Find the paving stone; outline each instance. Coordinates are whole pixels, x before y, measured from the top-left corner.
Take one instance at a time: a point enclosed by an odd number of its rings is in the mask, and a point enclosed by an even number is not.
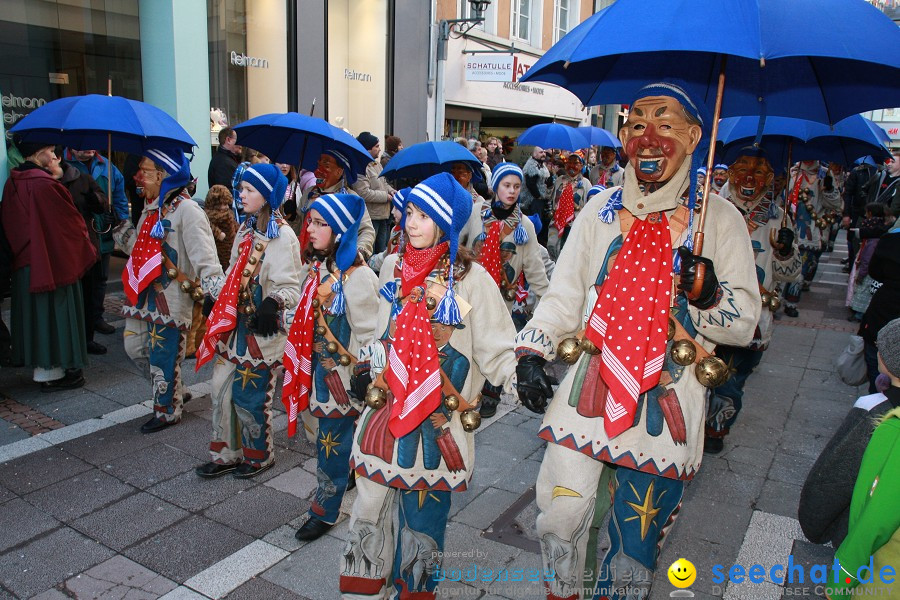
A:
[[[136,489],[101,471],[92,469],[22,497],[29,503],[51,514],[58,519],[67,522],[89,513],[101,507],[112,503],[136,491]]]
[[[263,485],[239,493],[205,511],[204,516],[225,524],[255,537],[261,537],[292,519],[302,515],[308,510],[308,503],[294,496]]]
[[[145,448],[140,451],[112,461],[103,466],[103,470],[121,480],[141,489],[145,489],[163,481],[195,468],[199,463],[197,459],[172,446],[160,443]]]
[[[315,476],[301,467],[295,467],[269,480],[265,485],[272,488],[292,495],[298,498],[308,499],[313,492],[317,489],[317,480]]]
[[[0,485],[0,505],[14,498],[17,498],[18,496],[8,489]],[[0,469],[2,469],[2,466],[0,466]]]
[[[103,430],[94,434],[63,443],[60,447],[70,453],[96,466],[104,466],[110,462],[143,449],[161,441],[153,437],[158,434],[147,435],[139,433],[139,427],[148,418],[142,417],[130,422],[117,425]]]
[[[147,492],[192,512],[198,512],[234,496],[244,490],[257,485],[252,479],[237,479],[227,475],[213,480],[201,479],[192,470],[148,488]]]
[[[31,437],[31,435],[16,425],[4,419],[0,419],[0,445],[5,445]]]
[[[476,456],[479,450],[483,451],[486,447],[503,448],[511,452],[515,456],[523,460],[546,442],[537,437],[537,428],[531,429],[530,427],[522,426],[515,427],[499,422],[493,425],[478,436],[479,446],[476,451]]]
[[[90,469],[91,465],[68,453],[59,448],[49,448],[0,465],[0,484],[19,495],[23,495],[34,491]]]
[[[302,596],[280,586],[261,578],[254,577],[236,589],[225,597],[228,600],[309,600],[306,596]]]
[[[128,406],[140,403],[150,398],[148,381],[141,375],[129,370],[122,369],[120,364],[104,364],[92,368],[87,372],[85,388],[102,397],[114,402],[120,406]]]
[[[770,479],[765,481],[760,497],[755,506],[757,510],[797,519],[800,496],[804,480],[800,480],[790,483]]]
[[[677,528],[685,531],[693,539],[698,539],[727,546],[740,547],[753,512],[753,508],[746,504],[735,505],[725,502],[715,497],[706,497],[693,495],[689,502],[684,502],[675,522]]]
[[[777,454],[767,475],[768,479],[794,484],[802,484],[810,470],[815,460],[808,457],[802,457],[786,453]]]
[[[20,597],[26,598],[52,587],[96,564],[103,562],[115,554],[112,550],[68,528],[62,528],[47,535],[36,539],[23,546],[0,556],[0,581],[4,587]]]
[[[778,452],[785,452],[794,455],[817,459],[831,438],[823,435],[817,435],[801,432],[794,432],[788,437],[782,439],[778,447]]]
[[[728,471],[726,467],[715,462],[711,462],[701,467],[699,472],[685,492],[686,498],[692,498],[697,497],[705,499],[715,498],[727,504],[737,506],[750,507],[757,499],[761,490],[764,479],[762,475],[755,477],[747,475],[743,475]]]
[[[64,594],[57,589],[52,588],[30,598],[30,600],[70,600],[70,596]],[[0,592],[0,598],[8,598],[12,599],[13,595],[5,595]]]
[[[48,416],[67,425],[80,422],[88,418],[96,418],[123,407],[122,405],[100,395],[85,390],[80,397],[68,397],[42,407],[41,411]],[[89,378],[91,372],[87,371]]]
[[[480,530],[459,522],[449,521],[445,535],[444,554],[441,567],[446,573],[457,569],[462,571],[475,567],[485,572],[490,569],[493,573],[505,568],[524,551],[483,537]],[[479,589],[489,588],[492,584],[488,582],[476,581],[470,584]]]
[[[266,542],[290,552],[297,550],[306,544],[306,542],[302,542],[296,539],[295,534],[300,524],[294,525],[293,523],[301,519],[305,522],[305,516],[293,520],[289,523],[281,526],[268,533],[262,539]]]
[[[187,579],[253,541],[252,537],[200,516],[194,515],[187,519],[167,528],[142,542],[125,550],[124,555],[154,571],[178,583],[182,583]]]
[[[60,523],[42,511],[35,508],[22,499],[16,498],[4,504],[0,510],[0,552],[4,552],[10,548],[33,538],[60,525]]]
[[[285,551],[261,540],[257,540],[248,545],[187,580],[185,585],[209,597],[217,600],[223,597],[246,581],[273,565],[289,554]]]
[[[708,541],[692,536],[688,528],[679,528],[677,521],[675,527],[659,555],[651,596],[657,598],[669,598],[669,593],[675,588],[669,583],[665,572],[672,563],[683,557],[692,562],[697,570],[697,578],[690,588],[698,597],[700,593],[715,597],[722,597],[725,591],[723,586],[712,583],[712,565],[732,565],[737,555],[737,548],[732,548],[727,545]]]
[[[68,579],[65,584],[66,590],[76,598],[89,598],[99,600],[111,600],[125,598],[132,600],[153,600],[173,590],[177,585],[170,580],[153,572],[121,555],[117,555],[75,577]]]
[[[139,492],[100,510],[74,521],[72,527],[114,549],[119,551],[187,517],[189,513],[167,502],[144,492]]]
[[[488,528],[494,520],[507,510],[512,503],[521,495],[497,488],[489,487],[480,494],[461,511],[457,513],[454,519],[482,531]]]
[[[340,597],[339,587],[339,565],[344,542],[327,535],[312,543],[307,544],[263,573],[261,577],[265,580],[311,600],[333,600]]]
[[[774,457],[775,451],[770,448],[757,448],[741,445],[732,445],[730,436],[725,438],[725,451],[714,459],[726,461],[729,470],[742,474],[758,476],[768,472]]]
[[[184,586],[179,586],[167,594],[161,597],[160,600],[208,600],[206,597]]]
[[[495,487],[516,493],[518,496],[535,485],[540,468],[540,461],[528,459],[516,462],[515,464],[509,466],[506,477],[503,477],[491,484]],[[473,477],[473,482],[478,481],[478,471]]]
[[[154,442],[167,444],[199,460],[198,464],[209,460],[209,445],[212,433],[210,422],[189,412],[183,412],[181,422],[174,427],[170,427],[152,435]]]

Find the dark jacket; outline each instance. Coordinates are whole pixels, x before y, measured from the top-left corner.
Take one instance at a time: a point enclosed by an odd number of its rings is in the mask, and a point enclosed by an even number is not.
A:
[[[889,207],[895,216],[900,212],[900,177],[890,179],[885,168],[877,172],[871,177],[866,185],[867,203],[879,203]]]
[[[859,333],[866,342],[874,344],[880,329],[890,321],[900,316],[900,232],[887,233],[879,240],[869,264],[869,276],[881,284],[873,296],[861,322]]]
[[[240,160],[240,155],[229,151],[219,146],[211,159],[208,170],[208,181],[209,187],[218,184],[223,185],[229,189],[232,189],[232,178]]]
[[[850,217],[853,223],[856,223],[858,218],[864,216],[867,198],[866,185],[876,171],[876,167],[867,164],[863,164],[854,168],[847,177],[844,187],[844,205],[843,216]]]
[[[60,180],[69,191],[76,207],[84,219],[92,244],[100,251],[100,241],[95,225],[94,215],[107,213],[109,206],[107,197],[93,177],[65,161],[61,161],[60,166],[63,170],[63,174]]]

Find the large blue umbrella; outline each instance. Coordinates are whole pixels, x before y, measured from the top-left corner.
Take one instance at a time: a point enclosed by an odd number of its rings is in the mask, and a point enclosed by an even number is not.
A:
[[[621,148],[621,143],[616,136],[607,130],[599,127],[591,126],[577,127],[577,131],[583,134],[591,146],[596,146],[616,148]]]
[[[470,166],[474,173],[473,177],[477,180],[483,179],[480,174],[482,165],[478,158],[466,148],[455,142],[449,141],[431,141],[418,143],[403,149],[391,158],[382,172],[382,176],[388,179],[397,179],[408,178],[422,180],[441,172],[449,172],[455,163],[462,162]]]
[[[547,149],[556,149],[570,151],[574,151],[586,148],[592,144],[584,133],[573,127],[558,123],[543,123],[530,127],[517,137],[517,145],[532,145]]]
[[[294,112],[264,114],[253,118],[234,127],[238,137],[238,143],[263,153],[274,162],[298,165],[309,170],[314,170],[321,154],[328,149],[339,152],[347,158],[354,174],[364,173],[366,167],[373,159],[367,150],[351,135],[343,130],[333,126],[323,119]]]
[[[16,124],[11,130],[25,141],[46,142],[63,145],[77,149],[104,149],[111,143],[112,149],[141,155],[148,149],[180,150],[190,154],[196,143],[178,122],[164,111],[150,104],[117,96],[92,95],[74,96],[52,101],[35,110]]]

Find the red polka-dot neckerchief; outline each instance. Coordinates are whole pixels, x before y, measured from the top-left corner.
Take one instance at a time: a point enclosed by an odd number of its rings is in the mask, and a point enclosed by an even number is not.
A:
[[[312,359],[314,335],[314,310],[313,303],[320,281],[320,262],[314,262],[302,288],[301,297],[286,341],[283,362],[284,367],[283,400],[288,416],[288,437],[292,437],[296,432],[298,413],[308,407],[312,383]]]
[[[390,407],[389,428],[394,437],[398,439],[414,430],[437,409],[441,401],[441,382],[439,358],[430,323],[430,316],[424,301],[427,277],[448,249],[449,244],[445,242],[433,248],[417,249],[407,246],[401,267],[401,294],[408,299],[396,319],[396,326],[384,378],[394,396]]]
[[[652,213],[644,219],[635,218],[610,273],[600,288],[599,295],[588,322],[585,336],[602,351],[600,374],[609,389],[604,407],[604,428],[610,440],[633,425],[639,395],[659,384],[667,346],[667,333],[672,281],[672,247],[668,220],[664,213]]]
[[[500,244],[501,233],[504,223],[501,221],[495,221],[488,225],[488,231],[483,244],[480,257],[480,262],[485,269],[499,287],[502,282],[502,278]]]
[[[240,245],[238,255],[228,274],[226,281],[217,299],[208,319],[208,328],[202,342],[196,352],[196,370],[213,358],[218,341],[226,334],[235,328],[237,321],[237,308],[243,270],[245,269],[253,244],[254,235],[252,230],[248,230]]]
[[[567,183],[560,196],[559,202],[554,217],[554,222],[557,229],[560,234],[574,219],[574,214],[575,210],[574,201],[574,187],[572,183]]]
[[[159,215],[157,209],[148,212],[134,246],[121,276],[126,297],[131,305],[135,305],[139,295],[145,288],[162,274],[162,240],[151,236],[150,232],[159,220]]]

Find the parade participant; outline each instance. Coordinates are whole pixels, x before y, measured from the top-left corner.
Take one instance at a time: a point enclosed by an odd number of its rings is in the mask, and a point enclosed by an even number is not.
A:
[[[802,280],[786,285],[784,297],[785,314],[790,317],[799,317],[797,306],[802,292],[807,290],[816,273],[823,246],[822,241],[822,234],[825,224],[820,218],[822,211],[823,183],[820,174],[820,166],[818,161],[802,161],[789,184],[790,193],[787,200],[789,213],[793,216],[799,239],[799,250],[802,263]]]
[[[313,200],[322,195],[332,193],[343,193],[356,194],[350,187],[356,182],[357,177],[350,165],[349,161],[343,153],[335,150],[327,150],[319,157],[315,173],[316,185],[303,193],[297,208],[297,218],[290,223],[299,241],[301,248],[306,248],[308,244],[308,209]],[[359,251],[365,261],[372,255],[375,238],[375,229],[367,210],[360,224],[358,239]]]
[[[729,168],[729,179],[719,194],[730,201],[741,213],[746,224],[755,257],[757,279],[762,300],[762,308],[753,339],[749,346],[717,345],[714,353],[731,367],[731,375],[725,384],[712,390],[707,411],[706,437],[703,451],[714,454],[720,452],[724,446],[724,439],[735,422],[741,409],[745,382],[760,361],[771,339],[774,328],[774,312],[781,304],[775,284],[793,282],[799,277],[801,268],[800,256],[791,222],[767,194],[774,180],[774,172],[764,152],[758,148],[748,147],[742,149],[737,159]]]
[[[548,240],[548,248],[552,254],[558,256],[567,238],[572,223],[582,207],[586,200],[586,191],[590,186],[585,184],[590,182],[582,176],[583,159],[577,153],[572,153],[565,160],[564,171],[557,176],[550,197],[550,206],[553,217],[551,223],[552,232]]]
[[[187,332],[191,326],[194,302],[203,299],[204,292],[217,296],[224,278],[207,216],[186,190],[191,181],[190,164],[182,152],[175,157],[151,149],[142,160],[134,181],[142,188],[146,202],[136,231],[129,221],[113,231],[118,246],[131,255],[122,273],[122,280],[126,298],[122,311],[126,318],[124,343],[127,354],[150,380],[155,415],[141,427],[141,433],[153,433],[180,422],[184,392],[181,374],[181,364],[184,358]]]
[[[4,186],[0,211],[3,232],[8,243],[9,260],[5,267],[11,269],[11,359],[13,363],[34,369],[33,378],[45,392],[82,387],[85,382],[82,371],[87,362],[83,299],[80,280],[98,260],[99,256],[90,239],[85,222],[67,189],[48,171],[58,160],[53,144],[24,142],[17,138],[16,145],[25,161],[12,170]]]
[[[622,186],[624,179],[624,169],[618,164],[618,154],[615,148],[611,147],[603,146],[600,152],[600,162],[590,170],[588,177],[592,185],[600,184],[605,187]]]
[[[477,395],[486,379],[509,386],[515,367],[512,341],[515,334],[509,314],[488,273],[458,246],[458,237],[472,210],[471,196],[448,173],[440,173],[423,181],[408,193],[405,211],[405,231],[409,239],[402,253],[387,258],[381,272],[377,330],[382,338],[360,352],[359,389],[371,377],[375,380],[366,394],[367,406],[359,420],[351,462],[356,471],[358,496],[354,504],[341,563],[340,589],[344,599],[399,597],[434,598],[452,493],[468,489],[474,465],[474,429],[478,426]]]
[[[704,185],[707,173],[707,170],[705,166],[700,166],[696,171],[696,176],[697,182],[696,184],[698,192],[702,190]]]
[[[375,254],[369,259],[368,263],[370,267],[376,274],[380,272],[381,267],[386,257],[398,252],[403,241],[403,213],[406,195],[412,188],[409,187],[396,191],[392,197],[391,202],[392,206],[391,213],[395,224],[391,231],[386,248],[382,252]]]
[[[840,164],[830,162],[826,174],[823,180],[823,193],[822,197],[823,215],[827,222],[827,227],[823,235],[824,252],[832,252],[834,248],[834,243],[840,228],[843,209],[843,198],[845,182],[847,174]]]
[[[475,224],[477,230],[469,231],[466,237],[470,240],[480,236],[483,240],[478,259],[498,287],[511,312],[525,280],[539,299],[546,291],[549,284],[532,222],[524,217],[517,203],[524,177],[521,168],[514,163],[504,162],[498,164],[494,169],[491,185],[495,198],[492,202],[485,200],[479,211],[481,221]],[[493,417],[500,400],[500,387],[487,383],[482,391],[481,415],[486,418]],[[473,223],[471,218],[467,227]]]
[[[710,192],[713,193],[719,194],[722,188],[728,180],[728,165],[722,163],[718,163],[713,168],[710,188]]]
[[[337,520],[347,485],[354,424],[363,407],[363,398],[349,395],[352,368],[359,349],[374,342],[378,306],[377,275],[359,258],[356,248],[358,229],[365,207],[362,198],[349,194],[327,194],[314,200],[310,207],[309,244],[303,251],[304,261],[309,267],[301,296],[301,303],[294,318],[286,347],[284,399],[291,416],[305,410],[319,422],[316,437],[318,487],[309,511],[309,519],[296,533],[297,540],[306,541],[317,539],[332,527]],[[296,428],[289,423],[289,437]]]
[[[710,193],[703,256],[694,256],[683,244],[691,244],[695,201],[694,176],[708,138],[709,119],[701,100],[692,98],[678,82],[663,81],[640,89],[619,136],[628,159],[623,187],[600,192],[590,200],[574,224],[548,290],[527,326],[517,336],[519,398],[532,412],[547,412],[538,434],[548,442],[537,481],[537,528],[546,572],[555,574],[545,585],[548,599],[592,597],[623,598],[617,590],[629,587],[629,597],[647,596],[661,546],[677,513],[686,480],[692,479],[701,463],[706,386],[721,381],[728,368],[708,355],[714,344],[748,345],[760,314],[760,298],[747,228],[736,209],[723,198]],[[587,541],[608,510],[611,546],[599,570]],[[558,355],[572,364],[554,396],[544,365]],[[697,283],[700,292],[690,301],[685,294]],[[699,282],[698,265],[704,265],[705,274]]]
[[[211,383],[213,436],[209,447],[210,461],[196,468],[197,475],[203,478],[214,478],[233,471],[236,478],[251,478],[274,465],[271,406],[286,339],[284,311],[295,308],[299,299],[300,269],[300,252],[296,237],[278,210],[283,201],[287,180],[276,166],[268,163],[257,163],[244,170],[241,177],[241,198],[247,217],[235,236],[231,261],[226,280],[216,297],[206,297],[203,312],[208,315],[208,330],[197,352],[196,370],[216,357]]]

